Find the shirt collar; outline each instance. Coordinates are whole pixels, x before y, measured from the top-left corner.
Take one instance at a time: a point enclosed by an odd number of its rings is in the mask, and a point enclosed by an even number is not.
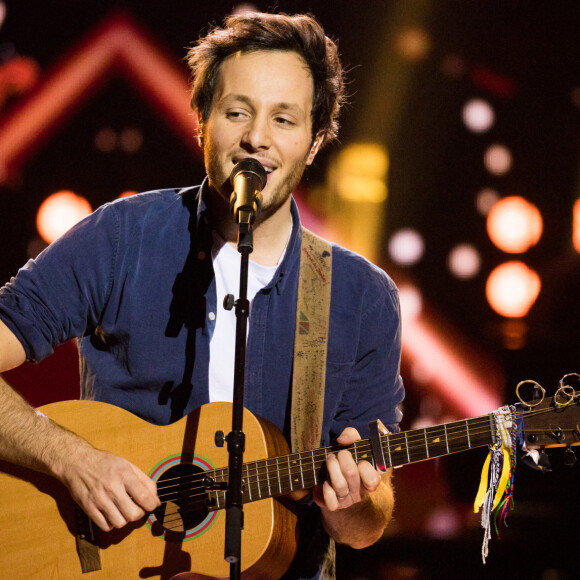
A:
[[[280,291],[280,286],[289,272],[299,263],[300,252],[300,248],[302,237],[302,229],[298,207],[292,196],[291,201],[292,230],[285,254],[276,272],[271,281],[264,289],[270,289],[276,287]],[[203,219],[207,221],[204,215],[207,208],[205,199],[209,191],[209,183],[207,175],[200,187],[197,208],[197,216],[198,226],[200,220]]]

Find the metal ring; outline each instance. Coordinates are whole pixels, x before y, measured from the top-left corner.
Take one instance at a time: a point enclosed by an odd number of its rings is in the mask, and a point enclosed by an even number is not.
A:
[[[348,489],[346,495],[342,497],[337,496],[337,499],[340,501],[345,500],[350,494],[350,489]]]
[[[544,400],[546,391],[540,384],[533,380],[529,379],[530,380],[526,380],[520,381],[516,387],[516,395],[521,403],[525,406],[529,408],[533,408],[541,404]],[[541,399],[531,403],[523,400],[522,396],[520,394],[520,387],[528,383],[532,384],[540,390],[541,394]]]

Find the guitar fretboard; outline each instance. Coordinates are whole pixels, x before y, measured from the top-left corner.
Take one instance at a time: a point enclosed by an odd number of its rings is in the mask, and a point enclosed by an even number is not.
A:
[[[494,418],[491,414],[477,418],[462,420],[425,428],[380,436],[381,447],[386,467],[396,467],[488,445],[495,442],[496,431]],[[328,455],[342,449],[336,445],[247,463],[243,467],[243,501],[246,503],[310,488],[326,480],[325,463]],[[356,462],[366,460],[375,465],[370,439],[364,439],[356,442],[347,448],[353,456]],[[213,505],[211,509],[225,509],[225,491],[212,491],[208,492]],[[223,468],[205,472],[212,480],[219,483],[228,481],[228,468]]]

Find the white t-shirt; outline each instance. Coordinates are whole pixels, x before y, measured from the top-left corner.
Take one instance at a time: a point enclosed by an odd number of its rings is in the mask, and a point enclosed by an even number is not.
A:
[[[212,250],[212,258],[216,281],[217,303],[216,321],[214,332],[210,342],[209,385],[209,394],[210,402],[221,401],[232,402],[234,377],[236,320],[235,307],[229,311],[223,308],[223,300],[226,294],[231,294],[237,299],[239,295],[239,290],[241,255],[235,248],[229,245],[214,231],[213,233],[214,243]],[[251,313],[251,304],[256,294],[272,280],[278,266],[264,266],[253,262],[249,259],[247,297],[250,302],[250,315]],[[249,332],[251,315],[247,327]]]

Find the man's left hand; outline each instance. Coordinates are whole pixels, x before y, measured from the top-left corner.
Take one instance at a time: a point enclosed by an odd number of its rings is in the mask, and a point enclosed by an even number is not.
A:
[[[328,477],[324,484],[316,486],[313,491],[313,498],[317,505],[330,511],[334,511],[351,507],[361,501],[370,493],[374,491],[380,486],[381,476],[369,462],[363,460],[357,464],[349,450],[344,449],[335,454],[329,455],[326,462]],[[337,441],[340,445],[347,446],[360,439],[360,435],[356,429],[349,427],[342,432]]]

